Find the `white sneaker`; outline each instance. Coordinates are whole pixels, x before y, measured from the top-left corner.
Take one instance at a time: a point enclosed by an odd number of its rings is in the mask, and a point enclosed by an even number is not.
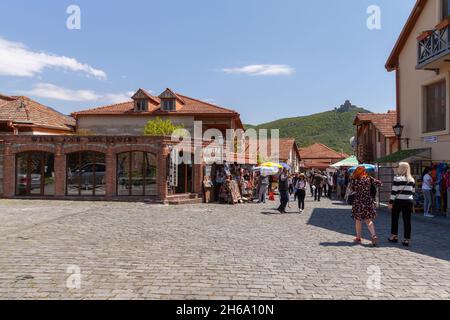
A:
[[[432,218],[436,217],[434,215],[430,214],[424,214],[424,217]]]

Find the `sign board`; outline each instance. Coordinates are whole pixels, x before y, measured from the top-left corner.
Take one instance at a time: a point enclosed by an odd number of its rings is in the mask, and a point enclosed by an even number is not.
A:
[[[206,165],[208,166],[205,166],[205,176],[210,177],[211,177],[212,173],[212,167],[210,165]]]
[[[425,137],[424,140],[425,143],[437,143],[438,141],[438,137],[436,136],[427,136],[429,137]]]
[[[221,147],[207,147],[203,149],[203,160],[206,164],[223,163],[223,148]]]
[[[178,187],[178,168],[179,156],[179,152],[177,149],[173,149],[170,155],[169,166],[169,186],[172,187]]]

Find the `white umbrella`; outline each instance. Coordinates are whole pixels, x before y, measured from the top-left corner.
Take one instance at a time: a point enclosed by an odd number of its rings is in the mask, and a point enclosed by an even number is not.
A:
[[[262,176],[271,176],[275,175],[279,173],[279,168],[275,167],[266,167],[260,166],[262,167],[258,167],[254,168],[254,171],[258,171],[260,172]]]

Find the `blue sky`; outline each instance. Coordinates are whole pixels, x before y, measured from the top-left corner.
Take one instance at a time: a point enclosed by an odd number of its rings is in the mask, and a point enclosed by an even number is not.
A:
[[[343,1],[263,0],[158,0],[98,1],[5,0],[0,2],[0,12],[7,12],[0,20],[0,93],[12,95],[28,95],[65,113],[119,101],[140,87],[150,90],[156,95],[169,87],[183,94],[216,103],[239,111],[245,123],[257,124],[285,117],[294,117],[328,110],[342,104],[345,99],[376,112],[383,112],[395,106],[395,89],[394,74],[385,72],[384,64],[414,4],[415,0],[347,0]],[[81,9],[81,30],[70,30],[66,27],[67,7],[76,3]],[[381,9],[381,30],[369,30],[366,25],[369,5],[378,5]]]

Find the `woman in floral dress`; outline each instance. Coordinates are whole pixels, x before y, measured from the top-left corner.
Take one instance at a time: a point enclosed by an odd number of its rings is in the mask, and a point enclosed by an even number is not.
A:
[[[355,243],[362,243],[362,222],[364,221],[368,227],[372,237],[372,244],[377,247],[378,243],[378,238],[375,229],[374,220],[377,216],[375,200],[371,194],[371,186],[373,185],[377,187],[381,186],[381,182],[369,176],[366,171],[365,167],[358,167],[355,171],[351,179],[351,188],[354,193],[354,199],[352,211],[352,215],[355,221],[356,235]]]

